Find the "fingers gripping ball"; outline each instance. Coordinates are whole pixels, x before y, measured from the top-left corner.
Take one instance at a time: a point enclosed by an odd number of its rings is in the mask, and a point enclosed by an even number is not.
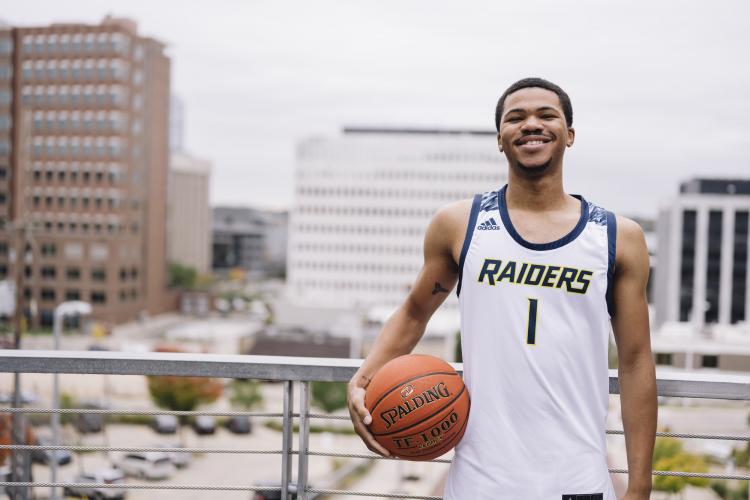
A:
[[[468,418],[470,405],[469,395],[461,377],[450,364],[434,356],[413,354],[398,357],[385,364],[374,376],[367,388],[365,396],[365,405],[372,416],[372,423],[368,426],[375,439],[394,456],[407,460],[424,461],[439,457],[454,447],[463,436]]]

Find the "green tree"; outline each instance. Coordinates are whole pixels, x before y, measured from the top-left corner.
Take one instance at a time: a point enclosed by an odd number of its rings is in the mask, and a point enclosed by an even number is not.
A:
[[[311,396],[313,405],[318,407],[329,413],[347,407],[347,384],[344,382],[311,382]]]
[[[187,266],[177,262],[171,262],[169,265],[169,288],[176,288],[191,289],[195,287],[197,282],[198,276],[197,270],[193,267]]]
[[[263,401],[260,381],[251,379],[236,379],[230,383],[230,402],[233,406],[242,408],[249,410],[261,405]]]
[[[657,438],[654,451],[654,469],[660,471],[707,472],[708,468],[704,458],[683,451],[681,442],[674,438]],[[688,484],[699,487],[706,487],[710,484],[708,478],[702,478],[667,476],[655,476],[653,483],[654,490],[675,493],[681,492]]]
[[[748,482],[744,481],[740,482],[739,487],[736,489],[729,488],[726,481],[716,481],[711,483],[711,488],[718,496],[724,500],[748,500]]]

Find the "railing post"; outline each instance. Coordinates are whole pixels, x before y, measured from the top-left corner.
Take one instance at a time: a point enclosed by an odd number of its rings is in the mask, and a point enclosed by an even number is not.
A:
[[[300,406],[298,460],[297,491],[297,500],[307,500],[308,496],[306,491],[307,487],[308,471],[309,424],[310,381],[302,381],[300,384]]]
[[[283,408],[283,425],[282,448],[282,462],[281,485],[281,500],[289,500],[289,495],[292,466],[292,454],[293,414],[293,382],[287,379],[284,383]]]

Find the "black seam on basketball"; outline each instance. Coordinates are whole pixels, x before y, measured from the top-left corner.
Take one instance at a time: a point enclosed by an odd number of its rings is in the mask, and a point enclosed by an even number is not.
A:
[[[449,400],[445,406],[439,409],[433,413],[423,418],[418,422],[412,424],[406,427],[401,428],[397,431],[393,431],[384,433],[372,433],[373,436],[386,436],[400,433],[417,425],[445,410],[449,406],[455,403],[460,396],[464,393],[466,389],[464,384],[461,389],[457,395],[453,399]]]
[[[462,433],[468,422],[468,413],[467,416],[455,435],[449,440],[444,443],[439,447],[430,449],[429,452],[417,455],[401,455],[397,458],[407,459],[412,458],[419,458],[435,452],[439,451],[448,446],[452,441],[454,439]],[[440,454],[442,455],[447,452],[447,450]],[[452,446],[458,443],[452,443]],[[456,409],[454,407],[452,410]]]
[[[424,377],[435,375],[453,375],[458,376],[458,373],[454,371],[455,372],[432,372],[424,374],[417,375],[400,383],[397,385],[387,390],[376,402],[372,407],[371,412],[375,412],[376,408],[382,401],[384,399],[394,391],[399,388],[408,383],[418,379]]]

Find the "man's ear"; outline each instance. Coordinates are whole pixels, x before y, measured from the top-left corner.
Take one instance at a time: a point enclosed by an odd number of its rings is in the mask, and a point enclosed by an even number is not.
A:
[[[567,147],[571,147],[574,143],[575,137],[575,129],[571,127],[571,128],[568,129],[568,135],[567,144],[566,142]]]
[[[501,134],[502,133],[498,132],[497,137],[497,141],[500,153],[501,152],[505,151],[503,149],[502,143]]]

